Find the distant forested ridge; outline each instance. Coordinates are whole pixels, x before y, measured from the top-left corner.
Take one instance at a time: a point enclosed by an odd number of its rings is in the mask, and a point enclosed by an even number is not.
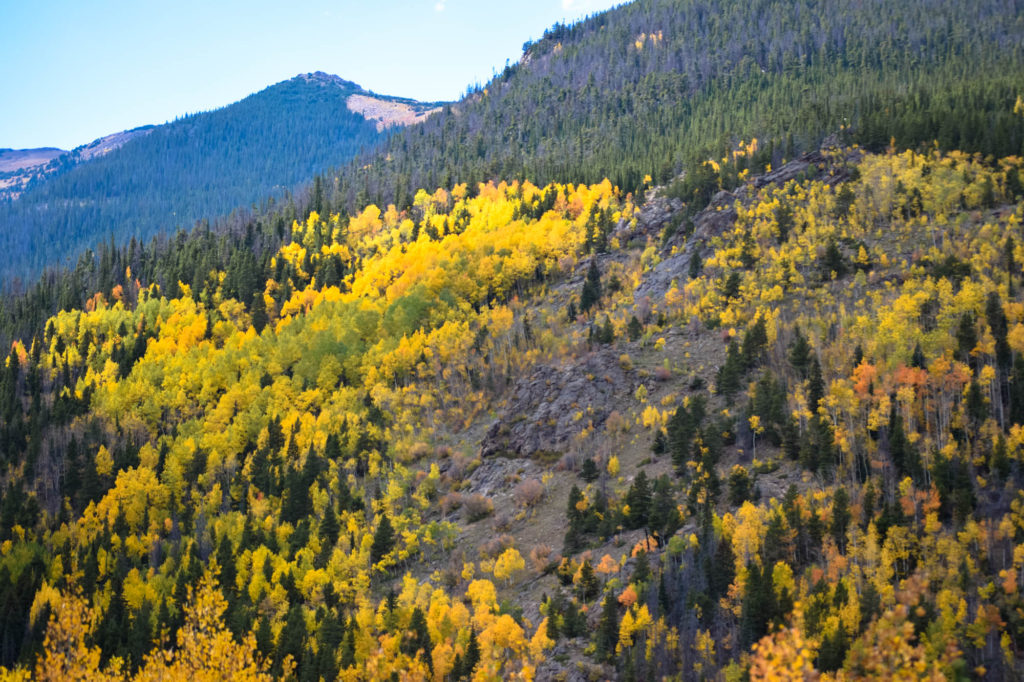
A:
[[[315,74],[287,80],[219,110],[189,115],[134,138],[116,150],[83,163],[70,163],[71,154],[54,162],[67,166],[29,188],[18,200],[0,203],[0,274],[9,287],[12,277],[31,278],[46,266],[74,263],[81,253],[111,238],[120,245],[133,238],[147,240],[160,232],[171,233],[179,227],[191,228],[198,219],[217,217],[272,196],[280,196],[311,180],[312,176],[372,148],[386,133],[378,131],[375,123],[347,109],[346,100],[352,93],[366,93],[358,85],[332,76]]]

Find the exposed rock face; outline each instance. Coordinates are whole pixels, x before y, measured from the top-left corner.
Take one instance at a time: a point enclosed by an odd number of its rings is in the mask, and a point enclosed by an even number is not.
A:
[[[773,183],[782,184],[794,178],[822,159],[820,152],[803,156],[799,159],[789,162],[778,169],[754,178],[753,184],[755,188],[760,188]]]
[[[394,126],[406,126],[421,122],[434,112],[440,111],[441,107],[432,107],[401,100],[380,98],[372,95],[354,94],[348,97],[346,104],[349,109],[364,116],[367,120],[374,121],[379,131]]]
[[[674,214],[683,208],[683,202],[677,198],[670,198],[658,196],[646,203],[641,209],[637,217],[638,227],[642,232],[649,232],[653,229],[659,231],[669,220]]]
[[[733,194],[721,190],[713,198],[710,206],[693,217],[694,231],[692,236],[684,241],[682,237],[677,235],[668,244],[681,247],[673,254],[668,255],[647,274],[637,289],[635,295],[636,301],[648,295],[653,300],[660,300],[668,290],[673,279],[677,279],[681,288],[686,279],[690,261],[696,251],[705,249],[705,243],[714,237],[722,234],[734,224],[737,217],[737,213],[734,206],[736,198]],[[707,255],[701,252],[702,258]]]
[[[343,79],[336,75],[326,73],[322,71],[316,71],[316,72],[300,74],[296,76],[293,80],[301,80],[308,83],[314,83],[323,87],[336,86],[348,90],[352,90],[358,92],[363,91],[362,87],[356,83]]]
[[[636,389],[637,378],[620,367],[617,353],[603,348],[567,366],[559,367],[547,365],[539,367],[529,376],[518,381],[508,406],[496,423],[490,428],[481,445],[481,454],[485,457],[499,455],[520,457],[567,452],[573,437],[589,424],[599,429],[621,401],[628,399]]]
[[[571,645],[564,640],[559,640],[555,646],[538,666],[536,679],[543,680],[557,680],[561,682],[589,682],[593,680],[608,680],[616,678],[615,669],[608,665],[594,663],[590,657],[580,656],[579,651],[587,642],[582,638],[576,638]],[[600,613],[600,608],[592,609],[596,613]]]
[[[674,254],[668,255],[645,277],[635,294],[637,300],[645,296],[655,299],[661,297],[668,290],[673,279],[677,279],[681,286],[686,279],[689,264],[694,254],[699,252],[702,258],[708,255],[707,243],[713,238],[722,234],[733,226],[737,217],[735,203],[749,198],[754,190],[770,184],[782,184],[809,172],[818,176],[826,159],[820,152],[812,152],[785,164],[777,170],[752,178],[750,185],[739,188],[735,194],[724,190],[716,193],[707,207],[692,217],[693,234],[686,239],[679,232],[668,242],[667,247],[679,247]],[[683,206],[678,200],[658,197],[646,203],[638,218],[638,231],[643,230],[656,237],[662,226],[670,220]],[[844,173],[832,173],[831,179],[837,182],[845,178]]]
[[[600,428],[621,401],[630,399],[639,381],[637,376],[621,369],[616,352],[603,348],[567,366],[540,366],[529,376],[518,381],[507,408],[488,431],[481,446],[482,456],[526,457],[568,452],[576,434],[589,425]],[[634,295],[635,300],[662,300],[673,279],[685,284],[691,259],[698,253],[705,259],[709,254],[708,242],[732,228],[737,218],[736,203],[750,197],[750,188],[744,185],[735,192],[718,191],[706,208],[692,217],[693,232],[685,238],[681,230],[665,246],[662,260],[644,276]],[[680,199],[653,194],[639,211],[635,225],[620,222],[614,235],[622,241],[637,238],[658,238],[664,226],[684,209]],[[756,189],[772,183],[782,183],[806,173],[820,174],[826,158],[818,151],[788,163],[776,170],[750,180]],[[702,357],[712,357],[718,349],[701,349]],[[581,283],[573,280],[569,285],[576,287]]]
[[[468,490],[490,497],[496,504],[496,508],[510,508],[514,505],[512,493],[517,480],[529,478],[539,479],[543,476],[545,469],[531,461],[513,460],[500,458],[485,459],[473,472],[469,477],[470,485]]]

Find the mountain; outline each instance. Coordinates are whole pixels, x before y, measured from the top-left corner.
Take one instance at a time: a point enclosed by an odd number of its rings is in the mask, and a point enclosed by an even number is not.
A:
[[[759,139],[757,164],[780,164],[832,134],[879,152],[891,142],[911,148],[928,145],[1000,155],[1024,153],[1024,118],[1015,109],[1024,63],[1018,46],[1024,43],[1020,3],[989,0],[978,5],[969,30],[963,25],[961,4],[950,0],[903,3],[833,1],[822,3],[735,2],[731,0],[641,0],[569,26],[555,25],[538,42],[525,44],[523,58],[488,83],[409,130],[394,133],[382,147],[345,165],[339,157],[323,163],[339,168],[293,197],[298,204],[279,211],[270,204],[253,216],[214,224],[214,237],[203,232],[187,251],[199,255],[205,269],[227,269],[233,240],[242,232],[257,261],[270,259],[296,216],[311,208],[354,213],[369,204],[410,208],[417,188],[516,178],[535,181],[596,182],[606,177],[628,191],[642,190],[647,174],[660,183],[709,156],[726,154],[743,142]],[[53,273],[37,287],[25,286],[25,296],[0,300],[0,337],[29,335],[60,306],[81,306],[94,292],[125,281],[124,266],[167,288],[182,280],[201,287],[206,276],[195,263],[178,260],[163,242],[147,253],[116,240],[88,253],[73,250],[61,256],[76,263],[67,277]],[[295,88],[328,82],[344,90],[346,82],[319,74],[294,79]]]
[[[64,150],[53,148],[38,148],[24,150],[0,149],[0,172],[9,173],[18,170],[25,170],[45,164],[54,158],[64,153]]]
[[[69,152],[55,148],[43,148],[31,150],[0,150],[0,204],[18,199],[30,184],[37,186],[78,164],[106,154],[118,148],[131,139],[149,132],[154,126],[143,126],[138,128],[107,135],[75,149]]]
[[[0,366],[0,660],[20,678],[299,679],[1016,679],[1024,674],[1024,174],[1017,95],[1005,99],[1021,66],[1021,5],[994,1],[975,6],[967,27],[948,3],[754,3],[764,20],[754,22],[744,3],[636,2],[571,27],[555,27],[510,71],[334,174],[320,175],[292,201],[142,244],[106,245],[38,281],[26,295],[0,297],[6,359]],[[623,75],[647,65],[653,82],[701,79],[697,91],[643,90]],[[370,114],[380,123],[419,114],[385,99]],[[542,184],[516,177],[521,173],[597,177]],[[596,75],[572,98],[570,75],[585,67]],[[641,54],[662,44],[676,46],[650,63]],[[774,71],[772,55],[806,55]],[[442,184],[418,186],[412,180],[450,174]],[[701,42],[690,49],[668,27]],[[748,55],[759,67],[731,72]]]
[[[0,149],[0,200],[17,198],[26,185],[39,175],[40,167],[46,166],[54,159],[66,153],[63,149],[52,148],[20,149]]]
[[[350,211],[368,202],[406,206],[415,188],[514,177],[539,182],[597,182],[606,177],[619,187],[638,189],[647,173],[664,182],[691,161],[721,155],[743,140],[759,139],[761,152],[775,164],[815,148],[824,135],[842,132],[846,139],[878,151],[893,141],[902,148],[937,142],[940,147],[996,154],[1024,154],[1024,118],[1013,112],[1024,72],[1022,10],[1019,1],[987,0],[972,7],[971,21],[964,22],[963,5],[955,0],[927,0],[918,3],[850,0],[779,2],[772,0],[638,0],[570,26],[554,25],[539,41],[525,45],[522,59],[487,84],[416,129],[390,139],[383,154],[361,157],[339,175],[343,197]]]
[[[180,227],[189,228],[200,218],[213,218],[272,197],[278,198],[323,171],[375,145],[395,126],[425,117],[434,107],[405,99],[379,96],[340,78],[317,72],[287,80],[221,109],[188,116],[164,125],[147,127],[108,136],[52,159],[47,166],[33,168],[32,179],[15,199],[11,194],[0,206],[0,275],[8,285],[13,277],[29,277],[47,266],[58,265],[105,241],[147,240],[159,232],[171,233]]]

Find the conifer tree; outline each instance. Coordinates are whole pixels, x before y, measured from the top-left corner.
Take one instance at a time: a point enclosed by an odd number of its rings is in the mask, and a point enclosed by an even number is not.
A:
[[[739,390],[743,372],[743,362],[740,350],[734,339],[728,345],[725,363],[719,369],[716,378],[716,388],[718,393],[728,398],[732,396]]]
[[[834,240],[830,240],[827,245],[822,265],[822,278],[826,280],[830,279],[833,272],[837,279],[841,278],[847,273],[847,267],[845,258]]]
[[[743,364],[745,368],[753,368],[757,363],[763,351],[767,345],[768,339],[764,317],[758,317],[757,321],[745,331],[742,350]]]
[[[350,668],[356,665],[356,643],[355,639],[358,629],[358,625],[353,614],[349,619],[341,649],[339,664],[342,669]]]
[[[1017,268],[1014,255],[1015,243],[1012,234],[1005,239],[1003,250],[1005,255],[1005,262],[1007,274],[1008,288],[1008,296],[1012,299],[1015,295],[1014,277],[1017,273]],[[1009,189],[1010,183],[1009,175],[1013,175],[1016,179],[1019,177],[1016,169],[1013,169],[1007,176],[1008,193],[1012,196],[1013,192]]]
[[[643,333],[643,327],[642,325],[635,315],[631,317],[627,327],[627,332],[628,338],[632,341],[637,341]]]
[[[553,641],[557,642],[561,635],[560,623],[562,622],[562,613],[564,609],[560,592],[556,591],[555,596],[550,598],[544,596],[542,603],[546,602],[547,618],[547,636]]]
[[[222,589],[226,593],[235,591],[235,580],[237,573],[232,547],[227,535],[223,535],[217,551],[217,560],[220,571],[219,575],[219,579]]]
[[[650,485],[645,471],[641,470],[634,480],[625,498],[625,502],[629,507],[629,514],[626,520],[626,526],[631,529],[645,528],[649,522],[652,499]]]
[[[265,657],[269,657],[273,652],[274,647],[273,638],[270,621],[269,617],[263,617],[259,619],[259,625],[255,633],[257,648]]]
[[[322,545],[326,548],[333,548],[337,542],[340,531],[340,526],[332,505],[328,504],[325,510],[323,519],[320,526],[320,536]]]
[[[653,454],[658,455],[664,454],[667,451],[668,445],[667,439],[664,430],[659,428],[657,431],[653,440],[651,449]]]
[[[920,458],[916,448],[906,436],[903,418],[894,405],[891,410],[887,432],[888,438],[889,454],[897,473],[900,477],[909,476],[916,478],[920,475]]]
[[[393,527],[387,515],[381,515],[380,521],[374,534],[373,541],[370,552],[371,563],[375,564],[385,557],[394,547],[395,540]]]
[[[413,609],[407,634],[403,640],[402,651],[411,657],[416,657],[419,653],[432,671],[433,666],[431,657],[432,645],[423,611],[418,606]]]
[[[740,628],[740,640],[747,646],[757,641],[766,634],[775,610],[775,598],[772,586],[772,575],[770,567],[752,562],[747,565],[748,578],[741,609]]]
[[[978,344],[978,339],[974,317],[971,313],[965,313],[960,318],[956,333],[957,347],[955,354],[957,360],[966,364],[973,366],[971,353]]]
[[[466,677],[471,678],[481,657],[481,652],[475,628],[471,628],[469,641],[467,645],[463,662],[463,671]]]
[[[795,331],[795,337],[790,347],[790,364],[801,378],[807,377],[807,373],[811,366],[811,344],[807,342],[807,337],[804,336],[798,326]]]
[[[657,542],[661,545],[668,541],[676,532],[682,524],[682,519],[676,504],[675,496],[672,489],[672,485],[668,475],[661,475],[656,481],[654,487],[654,497],[651,505],[650,518],[650,529],[656,536]]]
[[[583,534],[584,512],[579,507],[584,500],[582,493],[577,486],[573,484],[568,497],[567,509],[568,527],[564,539],[564,553],[568,556],[579,551],[583,544]]]
[[[598,624],[596,636],[596,652],[600,661],[612,662],[619,636],[619,624],[617,603],[613,595],[609,594],[605,598],[602,604],[602,610]]]
[[[578,315],[576,307],[575,298],[569,301],[566,311],[566,319],[570,324],[576,321],[577,315]]]
[[[695,279],[700,276],[703,269],[703,263],[699,251],[695,250],[689,261],[688,270],[688,277],[691,279]]]
[[[589,265],[580,298],[580,308],[581,312],[586,313],[592,308],[598,304],[602,296],[601,274],[598,268],[596,258],[592,258]]]
[[[284,626],[279,635],[272,669],[276,675],[282,676],[284,660],[290,655],[297,666],[302,667],[304,659],[306,631],[301,602],[293,602],[287,613]]]
[[[739,294],[742,281],[739,273],[735,271],[732,271],[725,280],[722,290],[722,295],[726,300],[737,298]]]
[[[825,386],[821,371],[821,367],[816,356],[812,356],[809,373],[808,392],[808,406],[812,413],[816,413],[820,403],[824,396]]]
[[[600,475],[598,468],[593,458],[588,457],[584,461],[581,467],[580,477],[587,483],[591,483],[598,479]]]
[[[836,489],[833,498],[833,502],[832,517],[830,527],[830,531],[840,552],[845,552],[847,530],[852,517],[849,505],[849,496],[845,488],[841,486]]]
[[[580,567],[579,588],[580,597],[584,602],[588,602],[597,596],[600,586],[599,582],[592,565],[589,559],[585,559]]]
[[[563,629],[567,638],[572,638],[579,637],[586,634],[586,619],[584,615],[580,613],[579,607],[575,599],[569,599],[565,607],[563,618]]]

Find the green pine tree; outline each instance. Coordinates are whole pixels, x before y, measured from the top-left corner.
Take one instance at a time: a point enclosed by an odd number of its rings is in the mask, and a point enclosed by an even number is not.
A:
[[[598,304],[602,296],[601,272],[598,268],[596,258],[592,258],[589,265],[580,298],[580,310],[585,313]]]
[[[382,515],[374,534],[373,541],[370,552],[371,563],[376,564],[388,554],[392,551],[395,543],[395,536],[393,527],[387,515]]]
[[[596,654],[599,660],[612,663],[619,637],[619,624],[617,603],[613,595],[609,594],[605,598],[602,604],[602,610],[599,621],[596,636]]]

